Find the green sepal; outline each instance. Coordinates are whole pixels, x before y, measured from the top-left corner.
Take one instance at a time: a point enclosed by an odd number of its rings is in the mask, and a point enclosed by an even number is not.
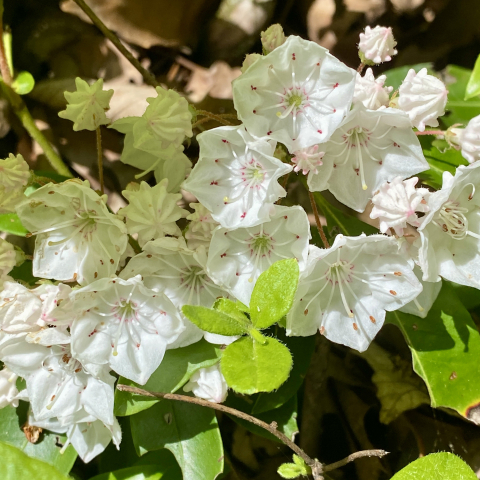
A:
[[[29,72],[25,71],[21,71],[12,82],[12,88],[17,94],[21,95],[25,95],[31,92],[35,85],[35,81],[33,77]]]

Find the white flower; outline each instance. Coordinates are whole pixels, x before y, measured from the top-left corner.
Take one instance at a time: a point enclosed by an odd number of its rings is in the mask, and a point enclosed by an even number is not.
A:
[[[259,59],[263,57],[263,55],[254,53],[250,54],[247,54],[242,64],[241,71],[243,73],[254,63]]]
[[[0,187],[4,188],[7,191],[16,190],[26,186],[30,177],[30,171],[28,165],[21,154],[15,156],[11,153],[7,159],[0,160]]]
[[[382,75],[375,79],[371,68],[368,68],[363,77],[357,73],[353,101],[354,103],[361,102],[367,109],[376,110],[383,106],[388,106],[389,102],[389,95],[392,91],[394,87],[385,87],[384,84],[386,80],[386,75]]]
[[[241,228],[231,231],[221,228],[215,229],[208,254],[207,267],[207,272],[212,279],[243,303],[248,305],[256,281],[262,272],[276,261],[287,258],[297,258],[301,272],[305,266],[310,235],[310,228],[306,212],[299,206],[288,207],[276,206],[270,221],[254,227],[246,228]]]
[[[286,39],[282,26],[279,24],[273,24],[265,31],[261,31],[261,40],[264,54],[268,54],[280,46],[285,43]]]
[[[380,235],[348,237],[338,234],[333,245],[330,249],[319,249],[311,245],[306,269],[300,280],[294,305],[287,316],[287,334],[297,336],[314,335],[317,329],[331,341],[343,344],[360,351],[365,351],[383,324],[386,311],[396,310],[412,300],[421,292],[422,286],[412,271],[412,267],[403,255],[399,254],[396,239]]]
[[[225,401],[228,393],[228,386],[221,372],[220,365],[218,364],[207,368],[202,368],[196,371],[191,377],[189,381],[182,389],[186,392],[192,391],[195,396],[216,403],[221,403]]]
[[[175,341],[184,329],[183,325],[174,306],[163,293],[154,291],[144,286],[139,276],[125,280],[118,278],[101,279],[73,293],[77,312],[71,328],[72,342],[72,350],[76,358],[85,363],[97,365],[107,365],[117,373],[140,384],[144,384],[162,361],[167,345]]]
[[[414,127],[423,132],[426,126],[438,127],[439,123],[437,118],[445,114],[445,107],[447,100],[448,92],[443,82],[434,76],[427,74],[427,69],[423,68],[417,74],[414,69],[410,69],[406,77],[399,88],[398,107],[402,110],[407,113]]]
[[[152,187],[145,182],[141,182],[138,190],[125,190],[122,192],[124,196],[129,202],[128,206],[119,210],[118,215],[125,218],[127,229],[130,234],[138,234],[138,241],[141,247],[150,240],[167,235],[177,236],[181,235],[181,231],[175,222],[181,218],[187,216],[188,212],[177,205],[177,202],[182,198],[182,194],[174,194],[168,193],[168,179],[163,179],[157,186]]]
[[[470,163],[480,160],[480,114],[470,120],[465,129],[457,128],[450,129],[455,136],[453,142],[461,147],[461,152],[464,158]]]
[[[16,255],[14,246],[10,243],[1,238],[0,239],[0,278],[8,274],[13,268],[16,264]]]
[[[285,43],[266,56],[258,59],[239,77],[233,83],[234,104],[240,118],[250,134],[260,137],[268,136],[286,145],[290,152],[312,146],[328,139],[350,109],[354,89],[355,71],[347,67],[322,47],[315,43],[296,36],[289,36]]]
[[[0,214],[15,213],[15,209],[19,203],[26,198],[23,192],[24,188],[13,190],[7,190],[2,186],[0,184]]]
[[[242,125],[237,127],[219,127],[203,133],[197,137],[200,145],[200,157],[191,174],[184,183],[183,188],[196,196],[201,203],[212,212],[212,218],[226,228],[248,227],[269,220],[273,202],[286,195],[285,190],[277,183],[278,178],[291,171],[292,167],[273,157],[276,142],[264,139],[254,139]]]
[[[88,181],[71,180],[60,184],[48,184],[35,191],[17,207],[17,212],[22,222],[36,237],[33,265],[33,276],[64,281],[75,280],[81,284],[90,282],[97,278],[109,276],[115,273],[119,260],[127,245],[128,238],[125,226],[121,220],[109,212],[105,204],[105,197],[100,197],[91,189]]]
[[[0,409],[10,405],[15,408],[18,407],[18,390],[16,387],[16,381],[19,376],[12,372],[5,366],[0,372]]]
[[[190,221],[184,235],[187,242],[188,247],[193,250],[202,245],[208,248],[214,230],[220,224],[213,219],[209,210],[200,203],[191,203],[190,207],[196,211],[185,218]]]
[[[419,178],[414,177],[404,181],[403,182],[401,177],[395,177],[390,183],[386,182],[372,198],[372,202],[374,206],[370,214],[371,219],[380,218],[380,231],[385,234],[389,228],[394,228],[397,235],[403,236],[403,229],[407,227],[407,223],[415,227],[419,227],[421,222],[416,212],[428,212],[428,206],[426,200],[430,192],[425,188],[415,188]]]
[[[357,103],[327,143],[318,146],[325,154],[322,159],[323,163],[317,175],[311,171],[308,178],[308,184],[311,191],[330,190],[340,202],[357,211],[362,212],[375,191],[386,181],[391,181],[398,176],[404,179],[429,168],[418,139],[413,131],[408,116],[397,109],[388,108],[374,111],[366,109],[361,103]]]
[[[377,26],[372,29],[370,26],[367,26],[364,33],[360,33],[359,51],[360,57],[364,63],[371,64],[379,64],[391,60],[391,57],[397,54],[397,50],[394,48],[397,42],[394,39],[391,27],[385,27]]]
[[[292,162],[297,165],[292,169],[296,172],[302,171],[303,175],[307,175],[311,170],[314,174],[318,174],[318,167],[323,165],[322,159],[325,153],[319,150],[319,145],[316,145],[294,152],[294,157],[292,158]]]
[[[421,245],[419,251],[419,264],[422,269],[424,281],[436,282],[441,277],[456,283],[480,289],[480,197],[476,195],[476,191],[480,186],[480,162],[467,166],[459,166],[454,177],[448,172],[444,172],[442,189],[430,195],[428,199],[429,212],[424,218],[421,226],[417,229],[421,237]]]
[[[226,296],[226,292],[215,284],[206,272],[205,265],[207,260],[204,247],[199,247],[196,252],[182,247],[181,243],[168,241],[170,239],[159,239],[145,245],[144,252],[134,257],[120,275],[124,278],[141,275],[146,286],[154,291],[163,292],[172,302],[180,312],[182,305],[198,305],[210,308],[218,297]],[[203,336],[203,332],[189,321],[181,314],[186,328],[175,343],[174,347],[186,346],[199,340]]]

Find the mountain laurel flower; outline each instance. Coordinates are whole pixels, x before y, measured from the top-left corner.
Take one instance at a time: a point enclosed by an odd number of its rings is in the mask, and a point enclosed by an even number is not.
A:
[[[111,121],[106,117],[105,112],[110,108],[109,104],[115,90],[103,91],[103,79],[99,79],[91,85],[77,76],[75,80],[76,92],[65,92],[64,94],[68,103],[66,109],[58,113],[59,117],[70,120],[74,122],[73,131],[85,130],[95,130],[101,125],[108,125]]]
[[[428,207],[426,199],[430,193],[428,189],[424,188],[415,188],[419,178],[414,177],[404,181],[403,182],[401,177],[396,177],[389,183],[387,182],[382,185],[377,193],[372,197],[373,208],[369,216],[373,219],[379,218],[380,222],[380,231],[385,234],[389,228],[394,228],[397,235],[403,236],[403,229],[407,227],[407,223],[415,227],[420,227],[421,221],[415,212],[428,212]]]
[[[339,125],[350,108],[352,100],[356,73],[330,54],[326,49],[311,41],[304,40],[296,36],[289,36],[284,44],[278,47],[271,53],[257,60],[239,77],[233,83],[233,100],[238,115],[250,134],[259,137],[268,136],[284,144],[290,152],[315,145],[328,139]]]
[[[173,304],[163,293],[154,291],[144,286],[140,276],[124,280],[116,277],[97,280],[73,293],[77,311],[71,329],[73,354],[83,363],[98,365],[107,365],[118,374],[143,385],[160,364],[164,356],[167,345],[175,341],[185,328]]]
[[[452,137],[451,138],[453,143],[461,148],[462,156],[470,163],[480,160],[480,114],[470,120],[465,128],[451,128]]]
[[[296,258],[301,272],[305,266],[310,236],[310,227],[307,216],[302,207],[298,206],[287,207],[283,206],[276,206],[270,221],[253,227],[245,228],[240,228],[230,231],[220,227],[214,231],[208,255],[207,266],[207,273],[214,281],[243,303],[248,305],[256,281],[262,272],[278,260],[289,258]]]
[[[389,108],[374,111],[366,109],[362,103],[357,103],[330,139],[319,147],[325,154],[322,159],[323,163],[318,174],[310,171],[308,178],[308,184],[311,191],[329,190],[340,202],[359,212],[363,212],[369,200],[382,184],[398,176],[403,179],[428,169],[429,165],[424,156],[418,139],[413,131],[409,118],[405,113],[397,109]]]
[[[118,211],[118,216],[126,219],[126,223],[127,231],[131,234],[138,234],[138,241],[141,247],[146,243],[152,239],[168,235],[175,236],[181,236],[181,229],[177,226],[176,221],[187,216],[188,211],[178,206],[177,202],[182,198],[181,194],[168,193],[168,179],[164,179],[154,187],[142,181],[138,190],[125,190],[122,192],[125,198],[129,201],[129,205],[123,208]]]
[[[448,93],[444,83],[436,77],[427,74],[427,69],[423,68],[417,74],[414,69],[410,69],[406,77],[399,88],[398,107],[408,114],[413,126],[423,133],[426,126],[437,127],[439,124],[438,117],[445,114],[445,109]]]
[[[369,65],[379,64],[385,62],[390,61],[392,57],[398,53],[395,47],[397,43],[394,38],[391,27],[387,27],[377,26],[372,29],[370,26],[367,26],[364,33],[360,33],[359,51],[359,55],[362,62]]]
[[[265,55],[270,53],[278,47],[285,43],[286,39],[282,26],[279,24],[273,24],[264,31],[261,32],[261,39],[263,50]]]
[[[185,218],[190,221],[184,235],[187,242],[188,247],[193,250],[197,249],[200,245],[204,245],[208,249],[214,229],[218,227],[219,223],[212,218],[211,213],[207,208],[200,203],[191,203],[190,206],[195,212],[190,214]]]
[[[33,265],[33,276],[64,281],[76,281],[81,284],[114,274],[117,268],[119,260],[126,248],[128,239],[126,226],[118,217],[110,213],[105,204],[106,196],[101,197],[91,189],[88,181],[69,180],[60,184],[48,184],[38,189],[17,206],[17,212],[23,224],[36,238]]]
[[[6,275],[15,267],[16,263],[16,254],[14,246],[12,244],[1,238],[0,239],[0,278]]]
[[[319,145],[316,145],[294,152],[294,156],[292,159],[292,163],[296,166],[292,169],[296,172],[302,171],[303,175],[307,175],[311,171],[315,174],[319,173],[318,167],[323,165],[322,159],[325,153],[319,150]]]
[[[268,221],[274,202],[280,197],[284,197],[287,192],[277,183],[278,178],[290,172],[293,168],[272,156],[277,143],[269,139],[254,139],[242,125],[237,127],[220,127],[204,132],[197,137],[200,147],[200,157],[190,175],[184,183],[183,188],[194,195],[211,212],[212,218],[218,222],[225,228],[247,227]]]
[[[197,397],[216,403],[221,403],[225,401],[228,393],[228,386],[221,372],[220,365],[217,364],[210,367],[199,369],[191,376],[189,382],[182,388],[186,392],[192,392]]]
[[[0,187],[2,187],[8,191],[19,189],[26,186],[31,175],[28,164],[20,154],[15,156],[9,153],[9,157],[0,161]]]
[[[388,106],[389,102],[389,96],[393,89],[393,87],[385,87],[384,84],[387,77],[382,75],[375,79],[371,68],[368,68],[363,77],[357,73],[353,101],[354,103],[361,102],[367,109],[374,110]]]
[[[14,373],[10,371],[6,366],[0,372],[0,409],[10,405],[15,408],[18,407],[19,401],[17,397],[18,393],[18,389],[16,387],[16,383],[18,376]]]
[[[241,71],[243,73],[260,58],[264,57],[263,56],[263,55],[255,53],[251,53],[253,54],[247,54],[242,64]]]
[[[418,229],[421,240],[421,245],[419,249],[419,264],[423,272],[423,281],[436,282],[442,277],[447,280],[463,285],[480,289],[480,227],[479,218],[480,196],[475,194],[480,185],[480,163],[476,162],[470,165],[458,167],[454,177],[448,172],[443,172],[443,184],[442,189],[430,195],[428,199],[429,212],[423,217],[421,225]]]
[[[306,270],[301,276],[294,304],[287,316],[287,335],[296,336],[307,336],[315,334],[318,330],[330,340],[364,352],[384,323],[386,311],[397,310],[418,296],[422,289],[422,284],[416,278],[408,261],[399,253],[396,238],[379,235],[347,237],[340,234],[336,238],[331,248],[323,250],[311,245]]]

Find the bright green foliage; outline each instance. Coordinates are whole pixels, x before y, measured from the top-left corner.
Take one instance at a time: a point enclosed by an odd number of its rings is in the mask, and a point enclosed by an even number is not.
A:
[[[109,109],[109,104],[114,92],[113,90],[103,91],[103,79],[98,79],[94,84],[90,85],[85,81],[78,77],[75,80],[77,91],[73,92],[65,92],[65,97],[68,102],[66,110],[59,112],[59,116],[74,122],[73,131],[86,130],[94,130],[101,125],[107,125],[111,121],[105,116],[105,111]]]
[[[251,394],[259,392],[269,392],[278,388],[288,379],[292,365],[292,358],[288,348],[272,337],[264,337],[267,341],[263,345],[250,337],[243,337],[227,347],[223,353],[221,361],[222,372],[229,386],[237,392],[245,394]]]
[[[0,455],[1,459],[0,466],[0,478],[3,480],[19,480],[24,479],[47,480],[68,480],[68,477],[59,472],[56,468],[46,463],[28,456],[20,450],[8,444],[0,442]]]
[[[236,319],[239,323],[243,325],[247,328],[250,323],[248,319],[245,315],[250,310],[243,308],[245,307],[242,303],[238,301],[234,302],[226,298],[218,298],[213,305],[213,309],[226,314]]]
[[[297,289],[299,273],[298,262],[294,259],[288,259],[282,261],[276,262],[268,269],[260,275],[257,281],[251,297],[250,305],[251,319],[254,326],[259,329],[267,328],[278,321],[287,314],[293,303],[294,296]]]
[[[90,480],[160,480],[164,475],[164,474],[157,465],[140,465],[137,466],[121,469],[115,471],[102,474],[96,476],[91,478]]]
[[[480,378],[478,374],[478,360],[480,356],[480,335],[470,315],[458,298],[451,286],[445,282],[438,298],[425,319],[395,311],[387,315],[388,320],[400,328],[412,352],[413,366],[416,373],[422,377],[427,386],[432,407],[442,406],[454,409],[463,416],[475,422],[479,422],[478,403],[480,396]]]
[[[248,320],[243,313],[237,310],[232,301],[233,307],[233,313],[235,316],[215,310],[204,307],[186,305],[182,307],[182,311],[189,320],[203,330],[208,332],[231,336],[236,335],[242,335],[248,331]],[[243,316],[244,320],[240,317]]]
[[[12,84],[12,87],[15,92],[20,95],[25,95],[31,92],[35,85],[35,81],[33,77],[30,73],[26,71],[22,71],[17,75]]]
[[[468,82],[467,85],[464,100],[468,100],[479,95],[480,95],[480,54],[477,58],[475,65]]]
[[[167,350],[161,365],[157,369],[142,388],[152,391],[168,393],[173,393],[183,386],[198,369],[202,368],[206,368],[218,363],[221,353],[220,349],[204,340],[198,342],[186,347],[171,350]],[[116,390],[115,395],[115,405],[114,414],[120,416],[129,416],[147,409],[161,400],[149,397],[144,397]],[[119,384],[139,386],[131,381],[121,377],[119,380]]]
[[[293,457],[293,463],[287,463],[283,464],[278,468],[278,472],[280,476],[287,479],[291,479],[296,478],[302,475],[307,476],[311,473],[311,468],[307,465],[303,459],[298,456],[294,454]]]
[[[434,453],[418,459],[408,465],[399,472],[393,476],[391,480],[476,480],[477,477],[473,471],[462,459],[451,453],[444,452]]]
[[[131,417],[131,427],[134,444],[138,454],[143,455],[147,452],[166,448],[173,453],[182,470],[184,479],[207,480],[214,480],[223,470],[223,445],[214,410],[186,403],[163,400],[152,408]]]
[[[19,236],[24,236],[29,232],[22,224],[17,214],[13,213],[0,214],[0,231],[8,233]]]

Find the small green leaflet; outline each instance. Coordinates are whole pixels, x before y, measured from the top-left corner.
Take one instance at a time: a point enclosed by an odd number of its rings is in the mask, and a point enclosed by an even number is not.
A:
[[[22,224],[17,214],[13,213],[9,213],[5,214],[0,214],[0,231],[8,233],[19,236],[24,236],[29,232]]]
[[[434,453],[418,459],[408,465],[399,472],[393,476],[391,480],[477,480],[477,477],[473,471],[462,459],[451,453],[444,452]]]
[[[91,478],[88,480],[160,480],[164,475],[157,465],[139,465],[101,474]]]
[[[282,478],[289,479],[293,479],[299,477],[300,475],[307,476],[311,474],[311,468],[307,465],[303,459],[294,454],[293,457],[293,463],[287,463],[283,464],[279,467],[277,471]]]
[[[464,100],[468,100],[479,95],[480,95],[480,54],[477,58],[474,68],[467,84],[466,89]]]

